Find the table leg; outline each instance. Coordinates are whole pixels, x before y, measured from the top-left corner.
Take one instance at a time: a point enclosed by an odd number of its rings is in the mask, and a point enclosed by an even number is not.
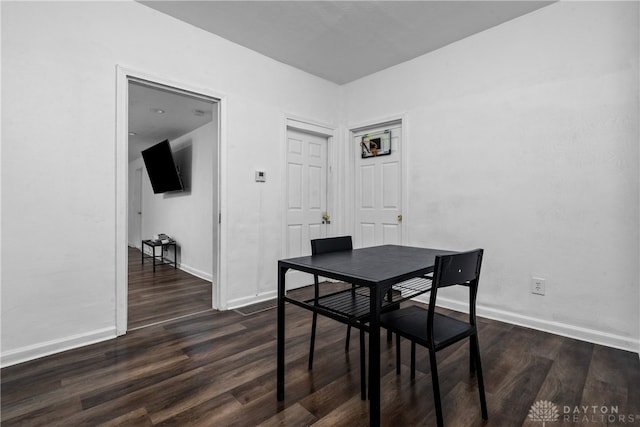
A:
[[[369,386],[370,408],[370,426],[377,427],[380,425],[380,413],[381,409],[380,405],[381,401],[380,396],[380,325],[381,303],[383,294],[376,288],[372,288],[370,294],[370,311],[371,315],[370,320],[369,347]]]
[[[288,268],[279,266],[278,273],[278,294],[277,317],[277,400],[280,401],[284,400],[284,392],[285,348],[285,303],[284,299],[285,295],[285,275]]]

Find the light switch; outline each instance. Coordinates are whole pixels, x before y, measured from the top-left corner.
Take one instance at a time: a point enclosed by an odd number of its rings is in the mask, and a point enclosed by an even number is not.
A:
[[[266,182],[266,172],[262,170],[256,170],[255,173],[255,181],[258,182]]]

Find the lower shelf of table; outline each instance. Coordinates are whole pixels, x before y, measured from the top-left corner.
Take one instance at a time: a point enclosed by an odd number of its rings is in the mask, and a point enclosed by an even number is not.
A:
[[[367,323],[370,311],[370,289],[366,287],[355,287],[350,289],[345,289],[315,298],[304,300],[296,300],[292,298],[286,297],[286,301],[345,323]],[[427,292],[431,289],[431,277],[423,277],[401,282],[393,286],[390,291],[386,293],[381,305],[382,312],[397,308],[401,302]]]

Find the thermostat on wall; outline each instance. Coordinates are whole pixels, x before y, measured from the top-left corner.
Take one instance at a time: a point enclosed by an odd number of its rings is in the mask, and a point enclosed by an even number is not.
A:
[[[256,170],[255,173],[255,181],[258,182],[266,182],[266,175],[265,171],[261,170]]]

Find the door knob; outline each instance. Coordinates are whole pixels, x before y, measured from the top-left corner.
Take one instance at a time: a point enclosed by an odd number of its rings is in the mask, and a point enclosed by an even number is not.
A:
[[[402,213],[401,215],[400,213],[397,217],[398,222],[401,222],[403,219]]]
[[[330,224],[330,220],[329,222],[330,217],[327,213],[323,213],[322,216],[323,224]]]

